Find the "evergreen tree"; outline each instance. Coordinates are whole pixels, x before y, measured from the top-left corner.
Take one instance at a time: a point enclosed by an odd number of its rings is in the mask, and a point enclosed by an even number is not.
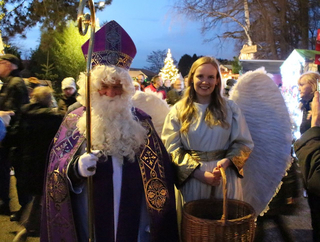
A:
[[[232,73],[235,74],[239,74],[239,73],[241,70],[241,65],[239,61],[239,58],[237,57],[233,57],[232,66]]]
[[[81,71],[85,71],[86,62],[82,52],[81,47],[89,37],[90,30],[86,36],[80,35],[74,21],[69,21],[66,28],[62,31],[52,30],[42,31],[40,45],[37,50],[34,51],[31,58],[31,72],[40,78],[47,74],[48,67],[50,67],[50,76],[55,79],[49,79],[53,82],[53,86],[56,92],[61,92],[60,87],[60,82],[66,77],[73,77],[77,79]]]
[[[186,54],[182,56],[179,61],[178,66],[179,71],[183,77],[187,75],[188,75],[190,69],[192,65],[197,59],[201,57],[202,56],[198,56],[195,54],[191,57],[190,55]]]
[[[57,70],[57,73],[61,79],[70,76],[76,79],[79,75],[80,72],[85,71],[86,63],[81,47],[84,43],[88,40],[90,32],[88,31],[87,35],[83,36],[79,34],[78,29],[75,22],[70,21],[63,32],[56,31],[53,45],[51,48]]]
[[[177,78],[178,74],[178,70],[174,64],[174,60],[172,58],[171,52],[169,48],[167,54],[167,55],[164,62],[164,67],[161,69],[160,74],[163,80],[169,79],[172,80],[176,78]]]

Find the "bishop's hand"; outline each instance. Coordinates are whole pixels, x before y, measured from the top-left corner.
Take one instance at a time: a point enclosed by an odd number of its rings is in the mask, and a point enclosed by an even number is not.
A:
[[[91,153],[85,153],[82,155],[80,157],[78,161],[78,170],[79,174],[83,177],[88,177],[94,175],[96,171],[96,167],[99,156],[100,151],[98,150],[92,150]]]

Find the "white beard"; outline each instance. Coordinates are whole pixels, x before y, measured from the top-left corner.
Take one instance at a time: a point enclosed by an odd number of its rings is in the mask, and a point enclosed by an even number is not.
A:
[[[129,158],[130,161],[134,161],[135,155],[139,150],[140,147],[146,143],[147,135],[147,131],[138,121],[134,120],[131,110],[132,105],[130,96],[123,95],[112,98],[105,96],[100,96],[98,92],[92,93],[91,126],[92,149],[103,151],[105,155],[115,156],[120,158],[125,156]],[[82,116],[78,121],[77,126],[81,134],[85,135],[86,129],[86,112]]]

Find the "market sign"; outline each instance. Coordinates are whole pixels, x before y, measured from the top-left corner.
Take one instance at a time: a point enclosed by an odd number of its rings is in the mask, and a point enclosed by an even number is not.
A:
[[[253,53],[257,52],[257,45],[254,45],[250,46],[244,45],[240,52],[242,54],[246,54]]]

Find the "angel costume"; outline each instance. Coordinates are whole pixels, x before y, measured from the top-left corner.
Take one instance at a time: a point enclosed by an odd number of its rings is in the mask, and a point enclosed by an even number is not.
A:
[[[179,112],[182,108],[181,102],[176,103],[172,108],[166,118],[163,129],[162,135],[162,139],[169,153],[172,154],[174,164],[176,168],[178,180],[177,185],[181,192],[185,202],[200,199],[206,199],[210,197],[212,190],[212,186],[203,183],[191,176],[195,169],[199,168],[200,170],[212,172],[218,161],[226,157],[230,159],[233,164],[226,169],[228,194],[228,198],[239,199],[241,200],[243,197],[240,179],[243,175],[243,167],[253,148],[253,142],[244,117],[236,104],[230,100],[226,100],[227,115],[226,120],[230,125],[227,129],[217,125],[211,128],[204,122],[205,114],[208,104],[201,104],[194,102],[198,112],[198,119],[194,120],[189,129],[188,134],[180,133],[181,123],[179,119]],[[222,198],[222,183],[214,189],[214,196],[217,198]]]

